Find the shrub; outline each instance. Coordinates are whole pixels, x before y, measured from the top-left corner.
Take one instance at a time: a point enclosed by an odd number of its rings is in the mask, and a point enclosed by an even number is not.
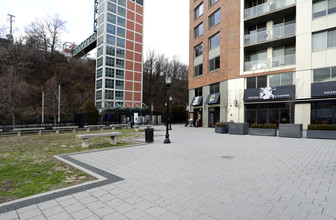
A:
[[[93,125],[97,124],[97,123],[99,119],[99,113],[96,107],[95,106],[94,102],[92,100],[88,100],[85,104],[83,109],[84,113],[84,119],[86,124],[89,125]]]
[[[336,127],[335,123],[334,125],[329,125],[315,124],[312,124],[308,125],[308,130],[325,130],[336,131]]]
[[[216,122],[216,127],[226,127],[227,125],[223,122],[218,122],[217,124]]]
[[[251,128],[256,128],[271,129],[276,129],[277,127],[277,125],[275,124],[253,124],[252,123]]]

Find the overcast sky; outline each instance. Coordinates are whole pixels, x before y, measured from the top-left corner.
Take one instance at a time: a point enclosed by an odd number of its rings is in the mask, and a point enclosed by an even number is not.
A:
[[[0,0],[0,28],[5,27],[9,32],[9,23],[7,14],[15,15],[14,30],[14,38],[24,31],[24,27],[37,17],[45,17],[49,15],[59,14],[60,17],[67,22],[66,26],[67,30],[63,37],[63,41],[74,42],[79,44],[93,33],[93,14],[94,0]],[[148,50],[154,50],[158,53],[163,54],[171,58],[176,54],[183,63],[188,64],[189,50],[189,0],[144,0],[145,4],[144,17],[144,56],[146,56]]]

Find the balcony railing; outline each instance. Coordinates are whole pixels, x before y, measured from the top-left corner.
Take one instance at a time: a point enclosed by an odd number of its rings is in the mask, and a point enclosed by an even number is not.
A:
[[[291,54],[293,55],[289,55],[278,57],[274,57],[270,59],[257,60],[253,61],[245,62],[245,71],[257,70],[269,68],[285,66],[293,65],[296,63],[295,58],[295,54]]]
[[[254,17],[271,12],[288,6],[292,5],[296,3],[296,0],[274,0],[271,2],[264,3],[250,8],[245,9],[245,19],[248,19]]]
[[[275,28],[271,30],[266,31],[262,31],[245,35],[245,45],[251,45],[268,41],[270,41],[287,37],[294,36],[296,32],[296,28],[295,24],[291,24],[287,25]]]

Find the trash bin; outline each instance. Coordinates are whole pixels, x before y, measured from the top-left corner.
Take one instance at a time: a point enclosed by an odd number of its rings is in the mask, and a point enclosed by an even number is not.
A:
[[[145,141],[148,142],[153,142],[154,140],[154,136],[153,138],[154,132],[154,128],[152,128],[148,126],[145,130]]]

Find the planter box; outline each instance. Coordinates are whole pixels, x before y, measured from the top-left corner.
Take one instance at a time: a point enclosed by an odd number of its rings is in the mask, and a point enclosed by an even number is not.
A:
[[[228,127],[215,127],[215,132],[218,133],[228,133]]]
[[[249,124],[247,123],[230,123],[229,126],[229,134],[234,134],[243,135],[248,134],[249,128]]]
[[[303,134],[303,125],[301,124],[280,124],[279,127],[279,137],[285,137],[298,138],[302,138]]]
[[[324,139],[332,139],[336,140],[336,131],[322,130],[307,130],[307,138],[311,138]]]
[[[276,136],[277,132],[277,130],[276,129],[272,129],[258,128],[250,128],[249,130],[249,134],[252,135],[270,136]]]

